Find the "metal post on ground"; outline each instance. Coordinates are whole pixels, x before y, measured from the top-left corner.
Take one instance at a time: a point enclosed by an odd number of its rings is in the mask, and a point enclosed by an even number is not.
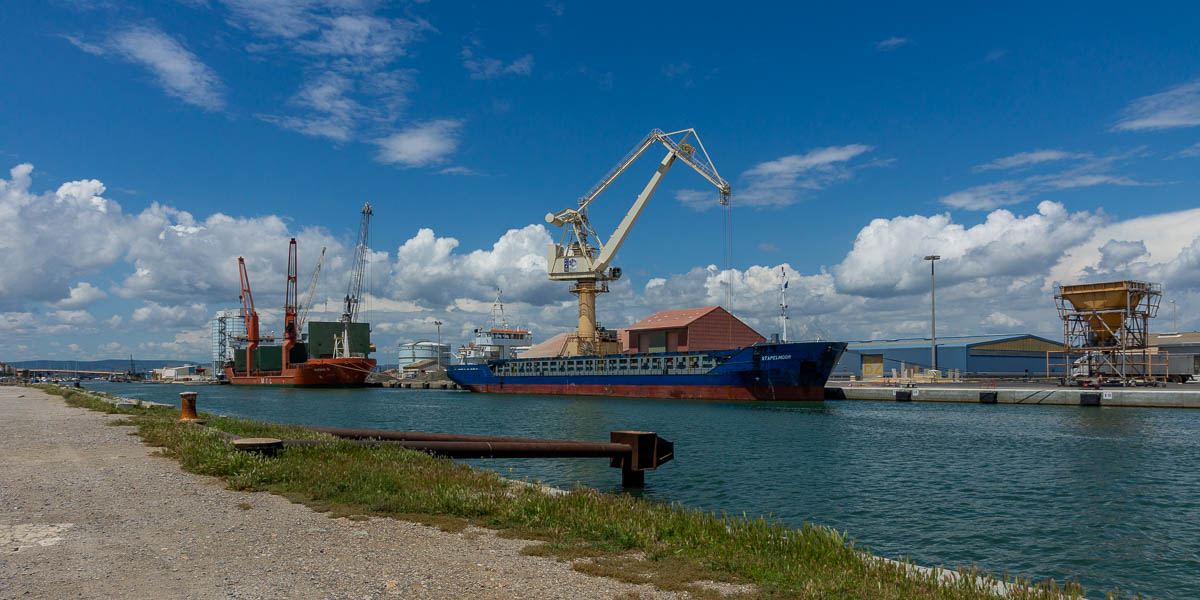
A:
[[[196,404],[197,392],[180,392],[181,406],[181,412],[178,421],[182,422],[203,423],[203,420],[198,417],[196,410]]]
[[[933,370],[937,371],[936,334],[936,321],[935,298],[935,269],[934,267],[935,261],[941,259],[940,255],[927,255],[922,259],[930,261],[931,271],[931,361]]]

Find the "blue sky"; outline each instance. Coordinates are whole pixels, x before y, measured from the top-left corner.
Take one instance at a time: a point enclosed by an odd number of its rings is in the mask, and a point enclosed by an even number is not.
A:
[[[696,128],[734,193],[734,311],[764,332],[774,331],[779,266],[789,272],[794,331],[848,339],[920,335],[927,329],[924,253],[943,254],[939,317],[945,332],[1058,331],[1051,297],[1054,283],[1127,276],[1163,282],[1188,328],[1200,292],[1197,191],[1200,157],[1200,9],[1185,3],[1158,6],[1009,4],[966,10],[959,4],[746,7],[713,4],[493,3],[213,0],[150,3],[64,0],[13,3],[0,23],[0,249],[11,259],[0,275],[0,358],[206,357],[206,319],[237,301],[236,256],[249,256],[257,300],[268,323],[281,299],[287,237],[300,237],[302,281],[322,246],[330,247],[320,297],[339,298],[361,203],[374,204],[371,318],[379,347],[433,336],[435,318],[455,344],[482,320],[497,285],[514,311],[541,339],[570,325],[574,308],[565,286],[544,281],[544,245],[559,232],[546,228],[541,215],[569,206],[650,129]],[[721,214],[705,181],[679,165],[668,176],[617,258],[628,276],[599,305],[600,320],[618,327],[656,310],[722,302]],[[593,204],[592,219],[605,237],[655,166],[648,156]]]

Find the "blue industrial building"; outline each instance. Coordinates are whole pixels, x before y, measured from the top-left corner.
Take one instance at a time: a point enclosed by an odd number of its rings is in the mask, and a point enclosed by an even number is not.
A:
[[[1030,334],[988,334],[973,336],[938,337],[937,342],[937,367],[944,373],[955,369],[967,376],[1047,376],[1047,352],[1062,353],[1063,344]],[[832,376],[890,377],[893,370],[913,369],[920,371],[931,368],[931,350],[929,338],[898,339],[849,342],[846,351],[833,371]],[[1051,376],[1063,375],[1063,367],[1051,365]],[[1062,362],[1062,355],[1058,354],[1052,361]]]

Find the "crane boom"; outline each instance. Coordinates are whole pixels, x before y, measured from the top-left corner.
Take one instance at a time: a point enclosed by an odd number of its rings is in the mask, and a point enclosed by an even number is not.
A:
[[[297,324],[297,328],[299,332],[303,333],[310,312],[313,305],[313,299],[316,289],[320,272],[323,264],[323,260],[327,249],[323,247],[313,274],[302,300],[301,305],[301,312]]]
[[[549,277],[556,280],[602,280],[618,278],[620,271],[607,272],[609,265],[664,176],[676,159],[682,161],[719,189],[719,204],[727,205],[731,194],[731,185],[720,176],[694,129],[690,128],[670,133],[657,129],[651,131],[578,201],[578,208],[568,208],[556,213],[548,213],[544,219],[552,225],[564,227],[564,243],[552,246],[549,263]],[[600,244],[587,219],[587,207],[656,142],[666,147],[667,152],[658,169],[611,236],[607,244]],[[703,161],[694,156],[696,148],[686,142],[693,136],[703,155]],[[682,138],[677,141],[673,137],[681,134]]]
[[[694,129],[687,129],[665,134],[661,129],[654,128],[632,149],[598,182],[583,196],[578,199],[579,210],[583,210],[618,177],[656,142],[661,143],[683,160],[704,177],[720,189],[726,197],[731,191],[730,185],[718,174]],[[681,147],[689,136],[695,136],[706,162],[701,162],[692,157],[692,152]],[[685,134],[684,139],[677,143],[670,137],[681,133]]]
[[[289,244],[288,263],[285,287],[284,320],[284,335],[285,343],[293,344],[298,340],[297,323],[297,243],[295,238],[291,238]]]
[[[351,276],[348,284],[341,321],[345,323],[355,322],[357,318],[360,304],[365,269],[370,217],[374,214],[370,203],[364,203],[361,213],[360,230],[357,244],[355,248],[355,254],[351,268]]]
[[[248,275],[243,257],[239,257],[238,260],[241,289],[242,312],[246,327],[248,343],[246,349],[246,373],[252,372],[254,352],[260,340],[259,333],[259,321],[254,305]]]
[[[296,238],[291,238],[289,243],[287,272],[285,286],[284,321],[284,340],[281,346],[281,361],[282,369],[286,370],[290,367],[291,349],[298,343],[299,335],[297,324],[297,271],[298,267],[297,248]]]

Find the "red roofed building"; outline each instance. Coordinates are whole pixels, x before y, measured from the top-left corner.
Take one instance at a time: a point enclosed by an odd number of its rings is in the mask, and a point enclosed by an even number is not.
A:
[[[732,349],[748,346],[765,341],[764,337],[719,306],[662,311],[654,314],[626,329],[621,337],[624,351],[628,353],[673,352]]]

